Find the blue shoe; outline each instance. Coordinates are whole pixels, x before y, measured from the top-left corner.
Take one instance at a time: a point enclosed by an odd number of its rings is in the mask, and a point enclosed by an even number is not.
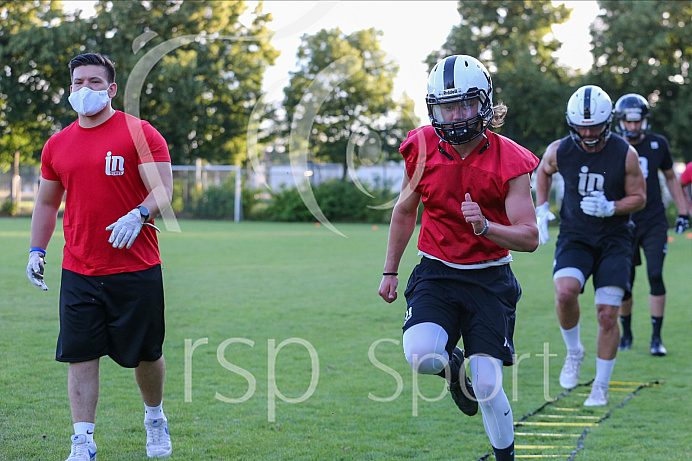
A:
[[[97,447],[94,442],[88,442],[86,435],[82,434],[74,435],[70,438],[72,443],[70,456],[65,461],[96,461]]]

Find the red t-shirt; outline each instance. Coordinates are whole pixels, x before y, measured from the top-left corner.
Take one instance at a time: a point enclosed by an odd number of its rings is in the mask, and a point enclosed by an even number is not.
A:
[[[94,276],[144,270],[161,263],[155,229],[145,225],[130,249],[114,249],[108,241],[111,232],[104,229],[141,203],[148,193],[138,170],[138,164],[154,162],[171,162],[166,140],[150,124],[117,110],[114,115],[104,123],[94,128],[82,128],[76,121],[49,139],[43,148],[41,169],[43,178],[54,181],[60,181],[66,190],[63,224],[65,240],[62,268],[85,275]],[[140,146],[139,155],[136,145]]]
[[[682,174],[680,178],[680,179],[682,186],[686,186],[692,184],[692,162],[688,163],[685,170]]]
[[[466,222],[461,211],[461,205],[467,192],[479,204],[484,215],[490,221],[505,225],[511,225],[504,208],[509,179],[533,172],[540,160],[529,151],[508,138],[486,130],[489,146],[480,154],[485,145],[484,141],[461,162],[452,146],[440,140],[432,126],[428,125],[409,132],[407,139],[401,144],[400,151],[404,158],[411,188],[421,194],[424,208],[418,244],[419,250],[444,261],[456,264],[469,264],[506,257],[510,251],[484,237],[474,235],[473,227]],[[440,152],[439,147],[452,154],[453,160]]]

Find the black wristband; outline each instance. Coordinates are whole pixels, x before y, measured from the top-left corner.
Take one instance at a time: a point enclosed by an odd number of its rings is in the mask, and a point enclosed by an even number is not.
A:
[[[398,272],[383,272],[383,276],[398,276]]]

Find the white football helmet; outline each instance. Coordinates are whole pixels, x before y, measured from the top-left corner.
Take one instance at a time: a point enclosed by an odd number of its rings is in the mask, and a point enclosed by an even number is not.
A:
[[[465,55],[453,55],[446,58],[436,64],[429,74],[427,87],[428,91],[426,99],[430,121],[438,136],[443,140],[451,144],[461,144],[466,143],[483,134],[488,127],[493,118],[493,90],[491,78],[489,73],[482,63],[475,58]]]
[[[597,145],[601,140],[606,139],[610,136],[610,126],[612,119],[612,113],[613,107],[611,99],[607,93],[599,87],[594,85],[586,85],[578,89],[570,98],[567,104],[567,110],[566,115],[567,123],[570,128],[570,134],[577,144],[583,143],[590,147]],[[597,139],[588,141],[583,140],[576,128],[584,128],[603,125],[603,130]]]

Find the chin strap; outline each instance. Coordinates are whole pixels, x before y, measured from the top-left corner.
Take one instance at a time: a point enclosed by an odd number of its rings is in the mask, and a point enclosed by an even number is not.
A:
[[[450,160],[454,160],[454,159],[450,154],[446,152],[442,146],[440,141],[438,144],[438,151]],[[489,141],[484,132],[482,135],[485,140],[485,145],[480,149],[479,154],[480,155],[481,154],[489,148]]]
[[[438,151],[450,160],[454,160],[454,159],[450,154],[445,151],[441,144],[441,140],[438,144]]]
[[[482,135],[485,139],[486,140],[485,144],[481,149],[479,152],[479,155],[489,148],[489,141],[485,133],[485,131]]]

